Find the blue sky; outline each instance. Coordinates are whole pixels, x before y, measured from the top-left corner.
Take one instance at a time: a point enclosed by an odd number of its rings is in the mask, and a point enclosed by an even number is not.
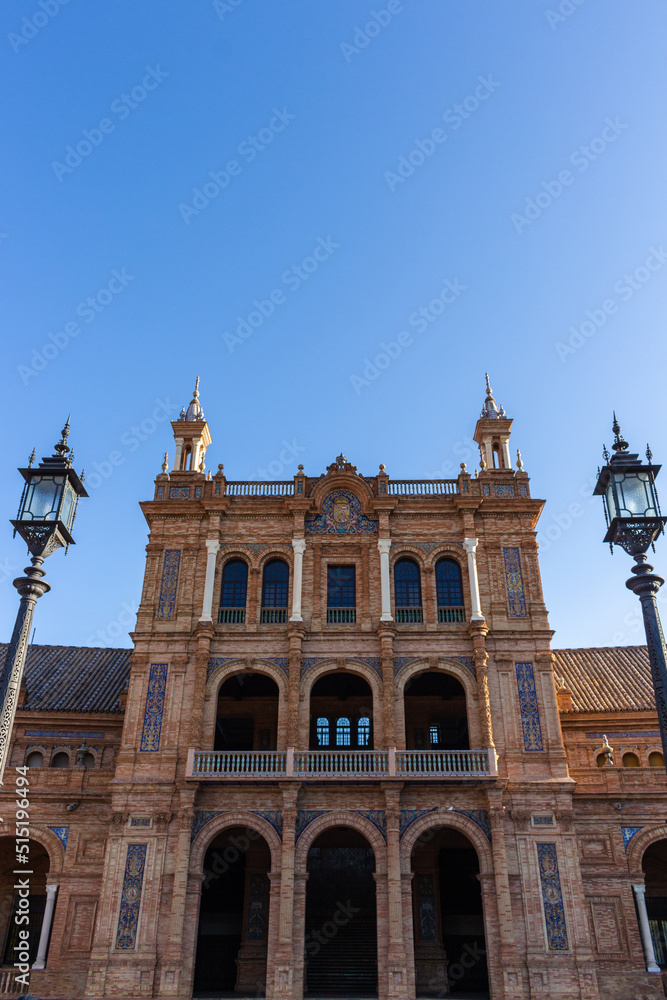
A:
[[[162,4],[6,0],[0,12],[0,81],[4,91],[3,207],[1,216],[4,436],[3,518],[14,517],[22,483],[15,470],[33,449],[48,455],[70,409],[77,468],[86,467],[91,498],[79,507],[75,549],[46,563],[53,590],[37,605],[37,643],[124,645],[141,589],[146,527],[137,502],[149,497],[165,450],[174,451],[168,419],[189,399],[196,374],[213,437],[208,467],[224,462],[228,478],[292,477],[299,461],[318,475],[341,449],[367,475],[383,461],[394,478],[454,476],[463,457],[476,464],[469,442],[483,398],[484,370],[514,423],[512,447],[520,447],[535,496],[547,498],[541,533],[543,586],[557,647],[643,642],[635,598],[623,587],[632,561],[605,548],[602,506],[589,497],[614,407],[634,448],[650,440],[656,461],[667,460],[664,407],[667,228],[665,196],[666,7],[660,2],[533,0],[501,5],[488,0],[328,0],[225,0]],[[0,557],[3,637],[9,638],[17,606],[11,580],[25,564],[24,548],[6,522]],[[447,284],[457,290],[437,317],[429,306]],[[667,544],[659,541],[655,568],[667,571]],[[374,364],[385,343],[395,355],[383,370]],[[298,456],[284,463],[285,441]]]

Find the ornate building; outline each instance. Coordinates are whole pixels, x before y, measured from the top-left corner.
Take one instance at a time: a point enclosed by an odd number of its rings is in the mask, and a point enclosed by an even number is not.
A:
[[[32,646],[15,726],[11,764],[30,766],[31,991],[39,997],[100,1000],[230,995],[295,1000],[306,995],[393,998],[478,996],[501,1000],[646,1000],[664,995],[660,967],[667,968],[667,787],[645,649],[552,650],[534,535],[543,503],[531,496],[528,476],[510,450],[511,421],[496,404],[489,386],[476,431],[482,471],[443,481],[394,480],[381,465],[376,476],[362,475],[342,454],[319,477],[299,472],[288,482],[237,482],[204,471],[211,438],[197,394],[174,424],[175,464],[156,477],[154,498],[141,504],[149,529],[145,578],[131,651]],[[17,906],[14,833],[5,819],[0,886],[0,932],[4,949],[0,991],[12,993]],[[12,767],[6,772],[3,816],[13,815]]]

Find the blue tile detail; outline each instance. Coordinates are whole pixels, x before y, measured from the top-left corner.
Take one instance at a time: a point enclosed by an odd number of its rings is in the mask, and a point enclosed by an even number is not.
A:
[[[301,665],[300,677],[303,678],[308,670],[320,663],[324,662],[325,658],[303,658]]]
[[[147,849],[147,844],[128,844],[127,853],[116,939],[116,950],[135,950],[136,940]]]
[[[532,815],[532,823],[533,827],[548,826],[555,826],[553,815]]]
[[[467,817],[480,827],[489,841],[490,843],[492,840],[492,833],[487,810],[457,810],[454,812]]]
[[[209,660],[207,671],[207,678],[220,666],[225,664],[234,660],[238,660],[238,657],[216,657]]]
[[[330,494],[323,503],[323,514],[305,519],[305,531],[315,534],[373,533],[378,531],[378,520],[370,518],[362,514],[360,501],[354,494],[343,490],[339,490]]]
[[[529,496],[528,495],[528,488],[526,484],[520,484],[519,489],[520,496],[525,497]]]
[[[547,932],[548,947],[550,951],[568,951],[568,940],[558,863],[556,843],[537,843],[537,849],[543,905]]]
[[[407,665],[414,662],[421,658],[417,657],[394,657],[394,676],[396,677],[401,670]]]
[[[168,496],[169,499],[176,499],[181,500],[190,498],[190,487],[173,487],[169,487]]]
[[[503,548],[504,567],[509,609],[509,617],[527,617],[526,605],[520,558],[519,547]]]
[[[330,812],[330,810],[298,810],[295,828],[295,840],[298,840],[310,823],[311,823],[320,816]]]
[[[264,657],[262,658],[275,665],[287,676],[289,672],[289,662],[287,658],[273,657]]]
[[[491,494],[490,485],[485,483],[486,484],[482,484],[482,495],[488,498]]]
[[[85,737],[87,739],[104,739],[105,733],[55,731],[47,730],[27,730],[25,734],[28,737],[45,737],[76,740],[80,740]]]
[[[155,663],[150,665],[142,736],[140,746],[140,751],[153,752],[159,750],[160,738],[164,707],[168,667],[167,663]]]
[[[631,841],[644,827],[622,827],[622,833],[625,850],[627,853],[628,847]]]
[[[198,810],[194,812],[191,836],[191,842],[193,841],[199,832],[206,824],[219,815],[221,815],[222,811],[206,810]]]
[[[50,830],[55,833],[57,837],[61,840],[64,848],[66,849],[68,840],[69,831],[69,827],[49,827]]]
[[[382,673],[381,658],[377,657],[354,657],[354,659],[368,666],[381,677]]]
[[[181,554],[181,550],[166,550],[164,556],[162,577],[156,617],[160,620],[169,620],[173,618],[175,611]]]
[[[469,656],[448,656],[447,659],[453,660],[461,664],[472,676],[476,681],[476,669],[473,657]]]
[[[432,807],[434,808],[419,810],[400,810],[399,827],[399,836],[402,838],[409,827],[418,819],[435,811],[436,811],[437,807]]]
[[[515,664],[519,700],[524,742],[524,750],[529,751],[540,751],[544,750],[534,675],[533,664],[529,662],[521,662]]]
[[[386,815],[384,810],[351,810],[355,813],[369,820],[379,831],[385,840],[387,839],[386,820]]]
[[[283,828],[283,823],[282,812],[279,810],[262,811],[252,810],[254,814],[259,816],[268,822],[274,829],[282,840]]]
[[[203,487],[201,486],[195,486],[194,492],[194,496],[196,500],[202,498],[203,494]]]
[[[160,500],[164,499],[164,487],[161,486],[156,488],[156,500]]]
[[[514,498],[516,495],[514,484],[494,484],[494,496],[498,498]]]

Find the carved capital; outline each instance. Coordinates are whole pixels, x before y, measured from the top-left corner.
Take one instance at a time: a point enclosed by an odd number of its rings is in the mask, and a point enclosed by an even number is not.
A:
[[[527,832],[530,827],[531,815],[530,810],[524,809],[513,809],[510,813],[516,829],[522,832]]]
[[[155,820],[156,828],[160,831],[165,831],[168,827],[173,817],[173,812],[161,812],[156,815]]]
[[[576,816],[574,810],[557,810],[555,813],[556,818],[560,827],[565,831],[572,831],[574,828],[575,820]]]

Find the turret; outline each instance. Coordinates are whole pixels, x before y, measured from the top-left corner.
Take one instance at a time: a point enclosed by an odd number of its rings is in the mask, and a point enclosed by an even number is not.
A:
[[[204,413],[199,400],[199,378],[197,376],[193,397],[188,407],[181,410],[178,420],[171,422],[175,441],[175,454],[173,472],[182,472],[189,471],[203,473],[205,468],[205,453],[212,440],[208,424],[205,419]]]
[[[488,471],[512,471],[512,465],[509,444],[512,421],[506,414],[502,406],[498,406],[494,398],[487,372],[486,377],[486,396],[480,417],[475,428],[474,439],[480,447],[481,463],[482,469]]]

